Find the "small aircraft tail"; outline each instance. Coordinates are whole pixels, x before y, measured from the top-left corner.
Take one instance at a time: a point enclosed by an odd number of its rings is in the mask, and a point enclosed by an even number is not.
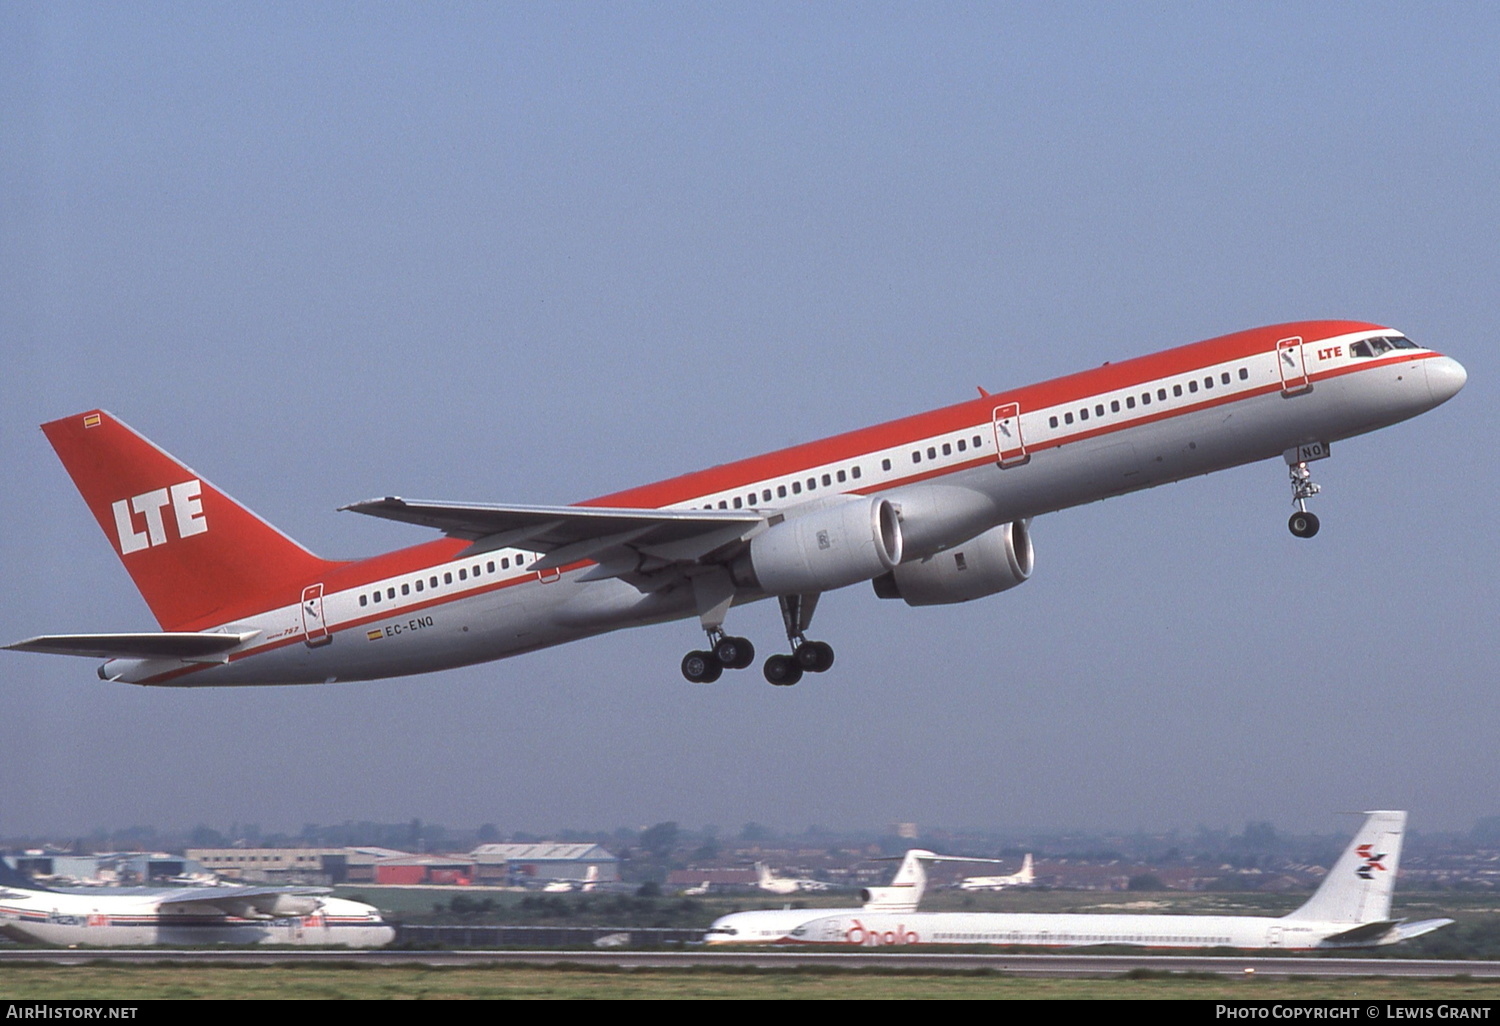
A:
[[[1302,906],[1285,918],[1349,924],[1372,923],[1389,920],[1393,888],[1398,868],[1406,815],[1405,811],[1372,811],[1366,813],[1365,822],[1312,897]]]
[[[1035,881],[1035,877],[1033,865],[1033,854],[1027,853],[1024,858],[1022,867],[1016,875],[1016,882],[1019,884],[1033,884]]]
[[[41,425],[47,437],[162,628],[168,631],[188,631],[221,624],[277,605],[298,603],[302,586],[320,579],[334,564],[316,557],[106,411],[94,410]]]

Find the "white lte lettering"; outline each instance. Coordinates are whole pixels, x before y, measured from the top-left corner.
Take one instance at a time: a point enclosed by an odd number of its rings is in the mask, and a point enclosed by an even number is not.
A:
[[[183,538],[206,532],[208,527],[201,505],[201,484],[197,479],[158,489],[113,502],[112,507],[122,554],[128,554],[149,547],[163,544],[168,540],[162,510],[170,505],[174,513],[178,537]],[[137,531],[131,510],[145,517],[146,531]]]

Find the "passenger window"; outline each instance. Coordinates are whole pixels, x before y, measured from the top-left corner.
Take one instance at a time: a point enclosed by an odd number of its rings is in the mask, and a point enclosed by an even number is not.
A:
[[[443,575],[443,581],[445,585],[451,585],[453,582],[453,576],[451,572],[445,572]]]
[[[1059,426],[1059,422],[1058,418],[1054,415],[1049,418],[1049,426],[1052,428],[1056,428]]]
[[[1239,377],[1241,381],[1248,380],[1249,375],[1247,368],[1243,367],[1239,369]]]
[[[467,579],[467,574],[465,568],[461,568],[458,572],[458,580],[463,581]]]
[[[959,439],[957,442],[957,448],[959,452],[966,452],[967,444],[965,439]]]
[[[885,471],[891,471],[891,461],[887,458],[882,460],[882,469]]]
[[[787,495],[787,486],[783,484],[777,487],[777,494],[779,498],[785,498]]]
[[[472,576],[477,579],[481,573],[480,569],[480,565],[476,563],[472,568]]]
[[[980,448],[982,444],[981,436],[977,435],[973,437],[973,446],[976,448]]]
[[[741,498],[738,496],[733,497],[733,507],[736,509],[742,508],[743,503]]]
[[[1173,385],[1173,396],[1179,397],[1183,395],[1183,390],[1181,384]]]
[[[945,457],[952,455],[952,449],[951,444],[945,442],[942,446],[942,452]]]
[[[717,504],[719,509],[728,509],[727,502],[723,500],[719,500]]]
[[[927,456],[929,460],[935,459],[937,454],[935,447],[928,447],[927,452]]]
[[[851,476],[855,479],[859,479],[861,476],[861,468],[857,465],[851,468]]]
[[[404,583],[401,587],[401,592],[403,596],[410,595],[410,585]]]
[[[1134,409],[1136,406],[1136,399],[1132,396],[1128,396],[1126,400],[1126,405],[1128,409]]]
[[[1087,421],[1090,415],[1087,407],[1080,409],[1079,414],[1080,421]]]
[[[1221,384],[1225,385],[1229,385],[1231,382],[1231,378],[1229,372],[1223,372],[1221,375]]]
[[[1110,406],[1112,412],[1116,413],[1120,412],[1121,406],[1119,400],[1112,400]]]
[[[822,484],[826,487],[831,485],[832,483],[831,475],[825,473],[822,476]]]
[[[431,588],[437,588],[439,583],[438,577],[434,575],[430,579],[429,583]]]
[[[1067,412],[1064,416],[1065,424],[1072,424],[1074,421],[1074,414],[1071,412]]]
[[[387,589],[387,597],[392,600],[396,597],[395,590],[394,586]]]
[[[806,485],[809,491],[815,490],[817,486],[817,480],[814,476],[807,479]]]
[[[772,499],[772,490],[768,488],[763,490],[762,495],[762,501],[769,503]]]
[[[793,494],[800,494],[802,490],[801,482],[793,481],[792,484],[792,490]]]
[[[837,481],[840,483],[844,483],[846,480],[846,472],[842,469],[837,472]]]
[[[1150,405],[1151,401],[1151,396],[1149,392],[1141,394],[1141,401],[1142,405]]]
[[[1164,402],[1167,398],[1167,391],[1164,387],[1157,390],[1157,399]]]
[[[1214,386],[1214,378],[1210,375],[1203,380],[1203,385],[1205,389],[1212,389]]]
[[[496,569],[496,564],[492,561],[488,561],[486,565],[486,572],[491,574],[495,573]]]
[[[1105,413],[1104,407],[1102,403],[1096,405],[1095,410],[1095,414],[1099,417],[1103,417]]]
[[[381,592],[377,591],[372,594],[374,602],[378,604],[382,601],[382,597]]]
[[[359,597],[359,605],[363,607],[368,605],[368,597],[362,593]]]
[[[913,451],[911,455],[912,461],[914,463],[920,463],[922,458],[920,451]]]
[[[1198,381],[1195,379],[1189,381],[1188,386],[1190,392],[1195,393],[1199,390]],[[1179,389],[1179,395],[1180,393],[1180,387]]]
[[[418,579],[415,583],[415,588],[417,592],[422,592],[424,589],[424,580]]]

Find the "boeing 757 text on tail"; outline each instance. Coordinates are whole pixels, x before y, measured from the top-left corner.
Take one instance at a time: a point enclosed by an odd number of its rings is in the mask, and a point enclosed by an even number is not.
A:
[[[697,617],[709,644],[681,660],[686,679],[706,683],[754,661],[752,642],[724,630],[731,606],[773,596],[780,605],[789,651],[764,661],[765,677],[780,686],[832,668],[833,648],[806,635],[820,594],[868,580],[878,596],[921,606],[971,601],[1016,587],[1033,573],[1032,518],[1045,513],[1251,462],[1283,457],[1291,474],[1293,535],[1311,538],[1320,525],[1306,503],[1318,490],[1308,466],[1330,455],[1333,443],[1414,417],[1452,398],[1466,382],[1463,366],[1387,327],[1352,321],[1309,321],[1244,331],[966,402],[568,506],[524,506],[380,498],[344,508],[442,531],[446,537],[363,560],[330,562],[310,553],[108,413],[95,410],[47,423],[44,431],[163,629],[151,633],[47,635],[16,643],[10,649],[102,658],[101,678],[135,684],[189,686],[311,683],[382,678],[480,663],[628,627]]]

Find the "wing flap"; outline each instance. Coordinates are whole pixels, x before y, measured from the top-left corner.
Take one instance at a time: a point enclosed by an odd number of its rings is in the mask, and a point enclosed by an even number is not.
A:
[[[260,630],[238,633],[206,632],[175,632],[51,635],[35,637],[3,647],[9,650],[101,658],[129,658],[138,659],[161,658],[216,661],[225,653],[259,635]]]

